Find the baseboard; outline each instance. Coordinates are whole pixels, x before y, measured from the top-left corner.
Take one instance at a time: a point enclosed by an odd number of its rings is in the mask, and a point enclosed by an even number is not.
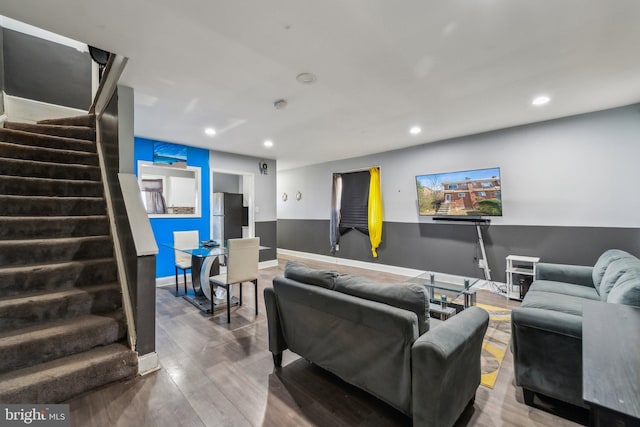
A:
[[[290,256],[314,260],[333,264],[366,269],[409,277],[414,277],[424,273],[427,271],[376,263],[355,260],[297,251],[278,248],[277,255]],[[495,291],[495,286],[505,286],[502,282],[488,281],[481,279],[472,287],[475,289],[485,289]],[[437,273],[439,277],[445,280],[450,279],[458,281],[462,280],[464,276],[442,273]]]
[[[277,255],[291,256],[319,261],[334,264],[366,269],[394,274],[410,277],[413,277],[421,274],[425,272],[424,270],[420,270],[383,264],[348,259],[317,254],[277,248]]]
[[[164,277],[156,278],[156,286],[158,287],[169,286],[175,286],[175,276],[166,276]],[[178,282],[179,288],[183,288],[184,284],[183,279],[184,275],[180,273],[179,276],[179,280]],[[187,283],[191,283],[191,274],[189,273],[186,275]]]
[[[263,261],[259,263],[259,269],[264,269],[268,268],[277,267],[278,265],[278,260],[276,259],[272,259],[274,260]]]
[[[166,276],[164,277],[156,278],[156,287],[175,286],[175,276]],[[264,261],[259,263],[259,269],[263,269],[270,268],[278,266],[278,259]],[[179,274],[179,289],[184,287],[183,276],[182,274]],[[187,273],[187,283],[191,283],[191,273]]]
[[[156,371],[160,369],[158,354],[156,352],[152,352],[138,357],[138,375],[143,376]]]
[[[40,120],[61,118],[77,116],[87,114],[87,111],[48,103],[19,97],[4,94],[5,113],[9,120],[16,122],[35,123]]]

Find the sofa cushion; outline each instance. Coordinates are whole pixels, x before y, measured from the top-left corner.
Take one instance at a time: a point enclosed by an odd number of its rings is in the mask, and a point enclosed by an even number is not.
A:
[[[580,316],[582,315],[582,305],[585,299],[581,297],[550,292],[542,291],[538,291],[530,289],[522,302],[521,307],[528,308],[534,308],[550,310]]]
[[[594,266],[592,274],[593,276],[593,282],[598,293],[602,295],[601,288],[601,284],[604,276],[608,268],[611,263],[620,259],[627,258],[635,258],[630,254],[624,251],[617,249],[609,249],[602,254],[599,258]]]
[[[538,291],[554,293],[579,297],[594,300],[599,300],[600,298],[595,288],[586,286],[562,282],[547,280],[537,280],[532,283],[529,291]]]
[[[290,261],[285,265],[284,276],[287,278],[306,284],[318,286],[329,289],[334,289],[335,285],[335,279],[340,275],[338,272],[327,270],[319,270],[310,268],[300,262]]]
[[[420,335],[429,330],[429,297],[424,287],[420,285],[408,283],[398,283],[392,284],[371,282],[361,277],[349,275],[342,275],[336,278],[334,290],[346,294],[382,303],[413,312],[417,315],[419,331]]]
[[[636,306],[640,306],[640,260],[633,258],[627,258],[611,263],[603,280],[603,285],[609,274],[609,270],[616,268],[615,281],[610,289],[607,289],[607,294],[606,301],[612,303],[618,303]]]

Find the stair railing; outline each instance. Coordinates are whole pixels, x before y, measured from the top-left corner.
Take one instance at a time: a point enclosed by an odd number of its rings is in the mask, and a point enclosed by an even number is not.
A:
[[[123,297],[123,305],[127,320],[128,336],[130,347],[138,352],[141,372],[153,370],[157,364],[157,356],[155,352],[155,259],[158,249],[147,215],[141,200],[136,178],[133,174],[133,89],[118,85],[118,81],[127,62],[127,58],[112,53],[90,110],[96,117],[96,141],[104,187],[106,201],[114,244],[115,254]],[[143,368],[143,358],[147,355],[151,356]]]

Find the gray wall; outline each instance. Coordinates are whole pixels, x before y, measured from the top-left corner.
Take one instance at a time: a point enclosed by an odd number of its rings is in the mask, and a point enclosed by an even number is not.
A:
[[[261,250],[260,255],[259,261],[273,260],[277,258],[276,247],[277,249],[277,221],[255,222],[255,236],[260,238],[260,245],[268,247],[271,249]]]
[[[4,89],[6,94],[58,105],[87,110],[92,102],[91,95],[91,60],[88,53],[82,53],[72,48],[8,29],[3,29],[4,71],[5,76]]]
[[[412,223],[384,222],[383,227],[383,238],[376,260],[371,255],[369,237],[354,230],[342,236],[338,256],[343,258],[423,270],[431,270],[447,273],[483,278],[485,273],[476,265],[480,256],[475,227],[471,225],[447,223]],[[593,265],[601,253],[608,248],[619,248],[640,255],[640,229],[634,228],[532,226],[495,226],[481,227],[493,280],[505,281],[505,257],[510,254],[540,256],[545,261],[560,263]],[[329,220],[299,220],[279,219],[277,228],[279,248],[330,256],[328,240]]]
[[[119,160],[120,125],[119,108],[128,103],[133,104],[131,89],[126,87],[121,87],[112,97],[99,123],[99,136],[103,153],[107,183],[111,194],[113,211],[124,260],[124,266],[130,296],[133,307],[137,337],[136,351],[141,355],[147,354],[155,351],[155,279],[156,259],[155,255],[147,256],[138,256],[136,247],[118,178],[118,173],[120,169]],[[119,90],[123,91],[123,100],[119,99]],[[132,110],[130,105],[124,112],[130,114]],[[126,140],[126,134],[124,144],[131,143]]]
[[[209,165],[213,173],[241,174],[253,174],[255,178],[255,208],[256,206],[255,219],[256,222],[267,221],[275,221],[277,217],[276,210],[276,160],[267,160],[269,167],[269,175],[264,175],[260,174],[258,166],[261,158],[240,155],[216,151],[210,151],[210,158]]]
[[[328,255],[328,227],[331,173],[380,165],[385,221],[379,262],[419,269],[432,269],[450,273],[483,275],[476,266],[478,251],[475,229],[469,225],[433,222],[431,218],[418,216],[415,177],[421,174],[491,167],[501,167],[504,217],[492,218],[492,224],[485,230],[489,261],[496,279],[504,278],[505,256],[511,254],[540,256],[545,261],[590,264],[605,248],[618,247],[639,254],[640,198],[632,189],[639,180],[637,161],[640,156],[640,104],[625,107],[460,138],[374,155],[278,172],[278,194],[302,192],[303,196],[299,202],[292,198],[285,202],[278,196],[278,247]],[[367,237],[352,232],[342,237],[338,257],[372,261]]]
[[[210,151],[209,163],[213,176],[214,186],[217,175],[224,174],[232,176],[251,174],[254,176],[255,195],[254,206],[255,235],[261,239],[261,245],[273,248],[260,252],[260,261],[264,261],[276,259],[277,222],[276,207],[276,160],[267,160],[269,173],[265,175],[260,174],[258,165],[261,158],[245,156],[215,151]]]
[[[236,175],[221,173],[212,173],[212,193],[221,192],[237,193],[241,193],[242,189],[240,185],[240,175]]]

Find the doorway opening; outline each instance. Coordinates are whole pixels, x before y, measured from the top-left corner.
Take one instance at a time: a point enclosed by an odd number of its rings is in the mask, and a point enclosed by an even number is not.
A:
[[[215,206],[213,194],[218,193],[225,193],[242,194],[242,206],[246,208],[247,216],[245,224],[247,224],[242,226],[242,238],[255,237],[255,193],[254,174],[229,170],[217,169],[212,169],[211,174],[211,184],[212,202],[210,208],[210,239],[215,240],[219,234],[219,230],[214,229],[219,226],[216,223],[216,209],[220,208]]]

